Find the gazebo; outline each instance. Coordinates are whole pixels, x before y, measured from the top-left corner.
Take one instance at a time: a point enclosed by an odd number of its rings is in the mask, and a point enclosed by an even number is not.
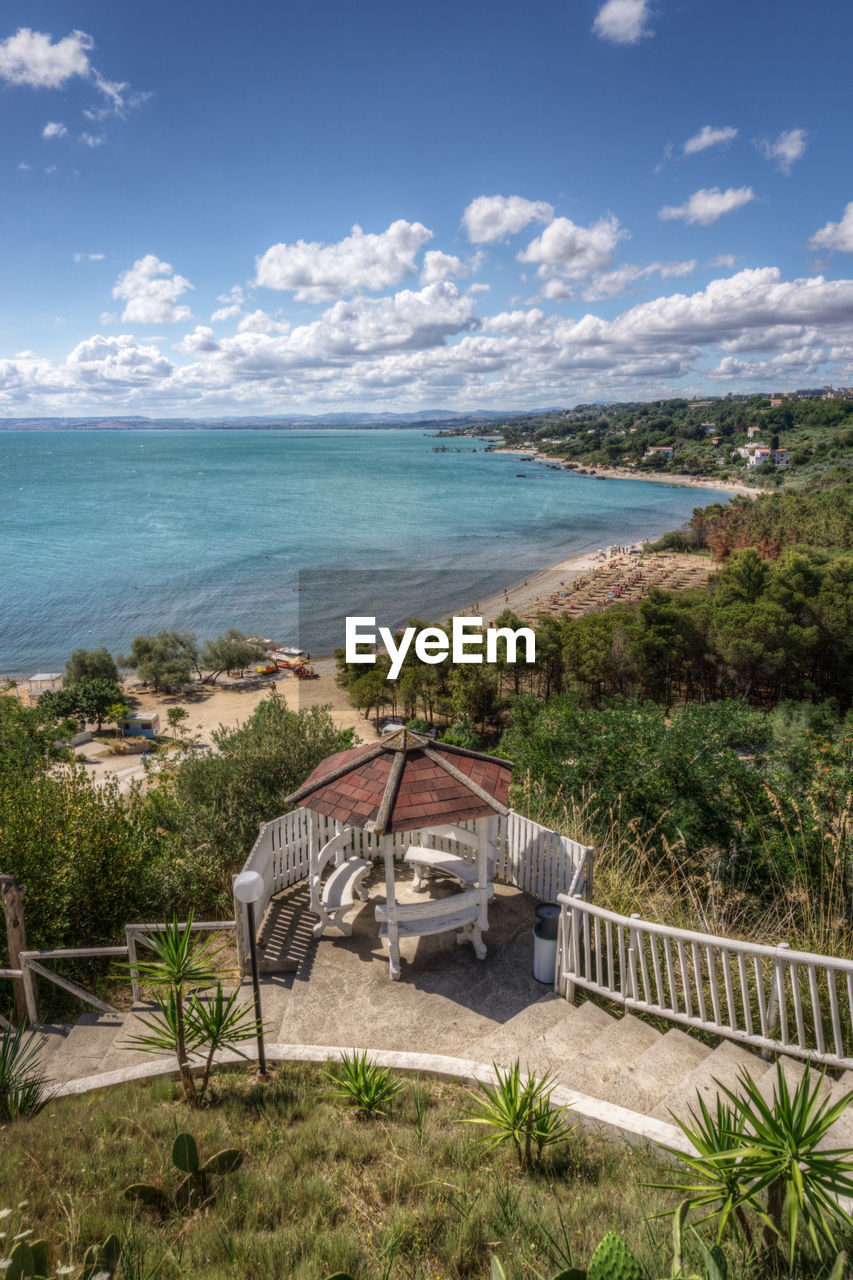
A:
[[[358,899],[367,900],[366,878],[374,861],[384,864],[386,900],[375,908],[380,937],[388,950],[392,979],[400,976],[400,939],[454,931],[459,942],[470,942],[481,960],[487,954],[483,941],[496,879],[542,901],[555,902],[558,894],[588,894],[591,882],[592,850],[507,808],[511,762],[430,739],[427,735],[402,728],[381,741],[328,756],[287,800],[288,812],[263,824],[242,870],[258,872],[264,887],[254,909],[262,933],[275,897],[291,887],[307,880],[314,937],[324,937],[332,928],[347,935],[353,930],[349,919]],[[249,951],[247,906],[234,899],[238,957],[241,973],[246,973]],[[406,901],[398,901],[395,864],[409,864],[415,872]],[[440,874],[453,892],[428,897],[430,878]],[[287,957],[263,961],[268,973],[290,966]]]
[[[309,855],[310,910],[319,917],[313,935],[320,938],[332,927],[350,934],[352,926],[345,919],[358,898],[367,900],[365,884],[376,851],[384,861],[386,902],[376,908],[380,937],[388,949],[392,979],[400,977],[400,938],[455,931],[458,943],[471,942],[479,960],[487,955],[481,934],[488,929],[488,906],[496,861],[495,818],[509,814],[506,804],[512,768],[510,761],[431,740],[428,736],[403,728],[377,743],[337,753],[321,762],[305,782],[286,802],[307,810],[312,818],[335,824],[334,833],[311,841]],[[397,902],[395,858],[400,859],[414,868],[414,889],[424,889],[435,874],[451,877],[460,889],[451,896],[411,903]]]

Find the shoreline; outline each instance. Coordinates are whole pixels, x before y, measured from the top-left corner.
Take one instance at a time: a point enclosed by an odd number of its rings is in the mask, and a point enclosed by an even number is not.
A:
[[[569,466],[565,460],[554,455],[544,454],[534,450],[511,447],[495,450],[495,453],[523,457],[537,463],[544,464],[591,478],[630,480],[680,487],[702,488],[757,497],[769,492],[749,485],[741,481],[731,481],[658,472],[653,474],[636,472],[625,468],[600,466],[596,464],[590,464],[590,469],[580,473],[575,466]]]

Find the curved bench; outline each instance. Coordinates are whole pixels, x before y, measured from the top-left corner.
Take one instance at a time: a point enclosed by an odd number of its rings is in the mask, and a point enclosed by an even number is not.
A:
[[[481,890],[474,889],[442,899],[411,903],[395,904],[394,919],[389,919],[388,904],[378,904],[375,910],[376,919],[380,924],[379,937],[388,946],[391,978],[397,980],[400,976],[399,938],[414,937],[457,930],[457,944],[472,942],[478,960],[486,958],[487,948],[483,942],[480,920]]]
[[[342,918],[352,907],[356,898],[364,902],[369,897],[365,882],[372,865],[371,861],[358,857],[353,857],[341,863],[329,876],[322,886],[318,903],[315,909],[320,918],[313,928],[313,937],[319,938],[328,926],[338,927],[347,937],[352,934],[352,924]]]

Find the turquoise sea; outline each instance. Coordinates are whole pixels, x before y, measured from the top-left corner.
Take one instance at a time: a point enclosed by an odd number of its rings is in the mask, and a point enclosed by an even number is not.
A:
[[[232,626],[324,654],[343,643],[342,617],[349,612],[376,616],[380,624],[394,625],[414,613],[424,618],[461,608],[566,556],[659,533],[684,523],[695,507],[720,497],[710,491],[637,481],[595,480],[486,451],[471,441],[441,441],[417,429],[400,430],[173,430],[0,432],[0,675],[24,675],[61,668],[72,648],[105,645],[114,653],[128,650],[134,635],[163,628],[189,629],[206,639]],[[434,452],[444,442],[454,451]]]

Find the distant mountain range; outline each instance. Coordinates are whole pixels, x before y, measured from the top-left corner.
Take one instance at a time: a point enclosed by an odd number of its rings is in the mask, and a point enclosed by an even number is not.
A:
[[[152,418],[139,416],[11,418],[0,419],[0,431],[19,430],[43,431],[60,430],[200,430],[361,428],[440,426],[466,426],[530,416],[530,412],[483,410],[461,413],[437,409],[419,411],[408,414],[387,412],[377,413],[360,413],[348,412],[318,415],[276,415],[197,419],[173,418]]]

